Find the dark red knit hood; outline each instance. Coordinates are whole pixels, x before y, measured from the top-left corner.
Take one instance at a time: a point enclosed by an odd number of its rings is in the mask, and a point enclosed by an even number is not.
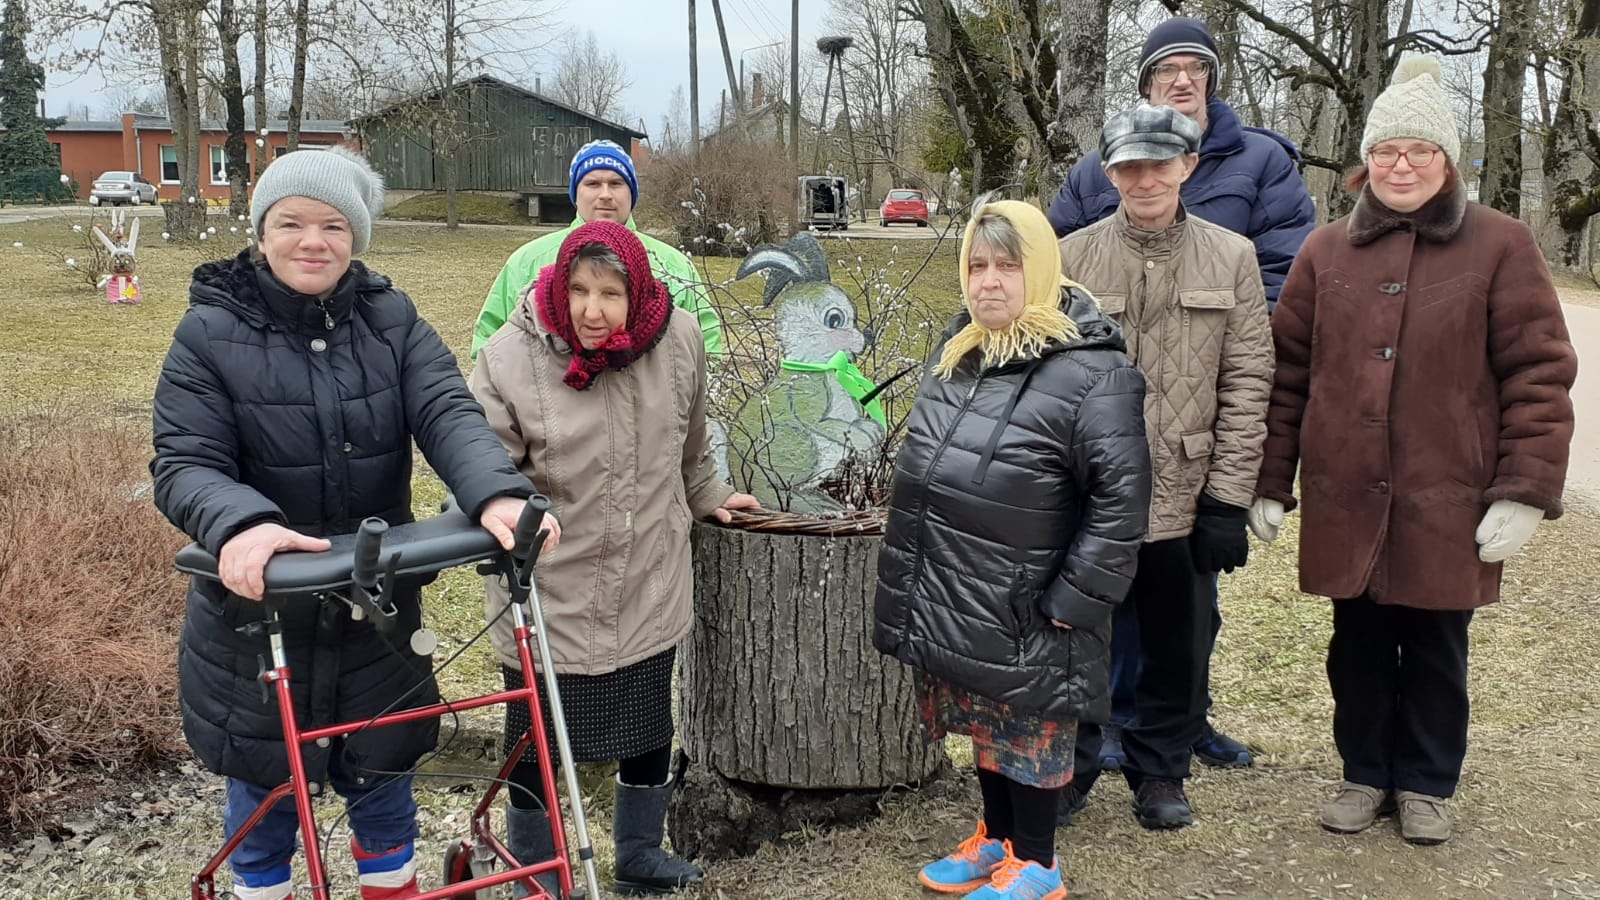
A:
[[[585,390],[599,373],[607,369],[623,369],[656,345],[665,331],[672,309],[666,286],[653,275],[647,251],[632,230],[615,222],[601,220],[582,224],[564,239],[555,262],[541,270],[535,286],[535,308],[543,327],[567,342],[574,355],[563,382],[576,390]],[[613,333],[599,348],[583,349],[571,318],[568,282],[572,265],[582,247],[592,243],[601,243],[613,251],[627,269],[628,309],[626,326]]]

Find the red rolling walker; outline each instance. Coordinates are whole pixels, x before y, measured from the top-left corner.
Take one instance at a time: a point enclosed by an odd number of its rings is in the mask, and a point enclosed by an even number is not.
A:
[[[555,854],[551,861],[518,861],[491,831],[491,809],[514,766],[531,747],[537,752],[545,797],[556,798],[555,780],[538,692],[530,640],[536,640],[540,660],[551,656],[533,573],[546,533],[538,529],[551,504],[545,497],[534,495],[519,518],[514,549],[507,554],[493,537],[449,502],[439,517],[391,528],[380,519],[367,518],[355,534],[330,537],[331,549],[316,553],[276,553],[265,568],[264,621],[255,626],[270,644],[271,662],[260,674],[264,702],[276,694],[287,750],[290,779],[272,790],[239,830],[191,880],[191,900],[221,900],[213,876],[242,841],[279,801],[292,794],[302,838],[313,900],[330,900],[331,892],[322,857],[302,748],[305,743],[332,740],[366,728],[398,724],[503,703],[527,703],[531,724],[472,813],[470,836],[451,845],[444,857],[444,888],[417,894],[415,900],[490,897],[489,888],[518,882],[536,899],[554,900],[534,879],[534,875],[557,872],[563,894],[570,900],[599,900],[600,894],[588,831],[553,667],[543,672],[585,883],[576,885],[558,801],[548,804]],[[352,618],[371,619],[380,632],[394,629],[397,611],[384,593],[395,577],[424,575],[471,563],[480,563],[480,574],[502,576],[508,585],[524,687],[311,729],[302,728],[296,719],[290,691],[291,674],[284,649],[281,613],[286,605],[337,598],[350,605]],[[197,544],[179,552],[176,567],[186,574],[217,580],[217,560]]]

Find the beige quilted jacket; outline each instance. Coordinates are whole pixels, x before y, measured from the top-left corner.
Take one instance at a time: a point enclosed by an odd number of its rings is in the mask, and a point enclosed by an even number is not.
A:
[[[1059,241],[1064,273],[1090,290],[1105,313],[1121,325],[1130,356],[1148,379],[1145,408],[1154,479],[1148,541],[1178,538],[1192,531],[1200,492],[1241,508],[1250,506],[1262,458],[1274,358],[1266,299],[1253,245],[1247,238],[1181,211],[1177,222],[1162,231],[1150,231],[1131,225],[1121,207],[1114,215]]]

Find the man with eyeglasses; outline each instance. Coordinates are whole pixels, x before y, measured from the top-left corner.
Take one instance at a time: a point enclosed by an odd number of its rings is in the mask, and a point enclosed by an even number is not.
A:
[[[1174,16],[1152,29],[1143,46],[1138,79],[1140,93],[1153,105],[1171,107],[1198,123],[1203,133],[1196,168],[1180,190],[1185,212],[1243,235],[1253,243],[1269,308],[1275,307],[1279,291],[1297,251],[1315,224],[1315,207],[1298,169],[1299,153],[1291,141],[1269,130],[1244,126],[1228,104],[1215,96],[1220,57],[1214,40],[1203,21]],[[1091,747],[1080,732],[1079,754],[1099,758],[1098,768],[1119,768],[1123,759],[1119,728],[1131,723],[1138,664],[1138,625],[1128,604],[1121,605],[1113,626],[1113,726],[1105,730],[1103,746]],[[1104,172],[1099,152],[1092,152],[1073,167],[1047,215],[1059,239],[1112,215],[1122,199]],[[1215,730],[1208,720],[1193,751],[1202,762],[1218,767],[1246,767],[1254,762],[1248,747]],[[1212,644],[1222,623],[1213,590]]]

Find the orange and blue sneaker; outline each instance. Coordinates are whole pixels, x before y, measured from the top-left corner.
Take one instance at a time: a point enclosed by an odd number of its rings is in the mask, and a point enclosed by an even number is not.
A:
[[[985,823],[980,820],[973,835],[959,844],[954,853],[924,867],[918,874],[919,883],[934,891],[944,893],[966,893],[989,884],[994,872],[1008,854],[1006,843],[988,838]]]
[[[968,900],[1064,900],[1068,895],[1061,878],[1058,860],[1053,860],[1050,867],[1046,868],[1034,861],[1019,860],[1014,854],[1010,840],[1003,843],[1004,857],[992,874],[990,882],[967,895]]]

